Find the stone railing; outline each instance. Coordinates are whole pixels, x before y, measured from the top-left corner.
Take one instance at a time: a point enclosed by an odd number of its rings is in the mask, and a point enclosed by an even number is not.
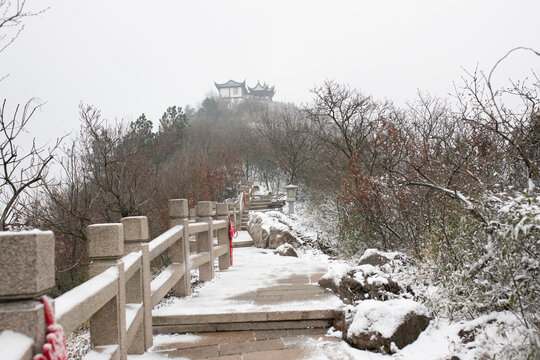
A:
[[[245,195],[246,201],[246,205],[249,207],[253,201],[255,195],[254,192],[254,182],[252,181],[247,181],[249,182],[241,183],[239,187],[239,192],[243,198],[239,198],[239,201],[242,207],[242,211],[244,206],[243,199],[244,193]]]
[[[198,268],[200,281],[210,281],[214,276],[214,260],[218,258],[218,266],[221,271],[230,267],[230,254],[228,216],[236,223],[240,222],[243,209],[242,200],[235,204],[216,203],[207,201],[199,202],[191,219],[187,199],[169,200],[169,217],[170,229],[153,240],[149,240],[148,221],[144,216],[122,218],[120,223],[89,225],[88,232],[89,280],[51,301],[54,307],[56,320],[68,334],[90,319],[91,350],[85,359],[126,359],[128,354],[141,354],[153,345],[151,309],[171,290],[176,296],[188,296],[191,292],[191,270]],[[54,286],[54,234],[49,231],[31,231],[27,232],[0,232],[0,302],[0,347],[9,349],[3,352],[2,359],[29,359],[43,347],[46,329],[43,306],[38,298]],[[152,280],[150,274],[150,262],[168,250],[171,263]]]

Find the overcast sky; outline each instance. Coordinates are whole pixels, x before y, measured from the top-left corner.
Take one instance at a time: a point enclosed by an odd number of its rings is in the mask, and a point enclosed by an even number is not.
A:
[[[244,80],[252,87],[258,80],[277,86],[274,100],[299,103],[309,101],[311,88],[327,79],[336,79],[377,98],[389,98],[399,105],[414,97],[419,89],[444,97],[463,74],[463,68],[472,70],[477,66],[487,70],[512,47],[527,46],[540,50],[540,1],[461,0],[447,1],[435,0],[277,1],[232,0],[198,1],[28,0],[30,8],[50,7],[47,12],[26,21],[26,28],[14,44],[0,54],[0,74],[8,73],[10,77],[0,82],[0,98],[6,98],[11,105],[36,97],[47,103],[32,121],[31,135],[47,140],[79,128],[78,103],[95,104],[107,118],[133,120],[143,112],[155,122],[169,105],[197,105],[214,88],[213,81]],[[511,57],[498,71],[502,78],[516,77],[540,67],[538,57],[523,53]]]

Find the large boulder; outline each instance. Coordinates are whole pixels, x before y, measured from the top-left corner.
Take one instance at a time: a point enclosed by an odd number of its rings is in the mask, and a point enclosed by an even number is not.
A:
[[[274,229],[272,229],[269,235],[269,240],[267,248],[276,249],[282,245],[286,243],[286,242],[281,232]]]
[[[298,257],[298,255],[293,246],[289,244],[285,243],[278,247],[274,251],[275,254],[280,254],[278,255],[285,256]]]
[[[386,301],[368,300],[360,302],[355,309],[355,313],[351,321],[344,321],[343,338],[353,346],[360,349],[376,351],[384,353],[391,353],[408,345],[415,341],[421,332],[426,329],[429,324],[430,320],[427,309],[422,305],[409,299],[396,299]]]
[[[390,258],[384,254],[378,251],[370,251],[375,249],[367,249],[360,259],[358,263],[358,265],[363,265],[382,266],[390,262]]]
[[[290,244],[295,246],[299,246],[299,243],[295,237],[291,234],[289,230],[285,230],[282,228],[271,227],[270,230],[268,247],[272,249],[276,249],[278,247],[284,244]]]
[[[382,251],[375,249],[367,249],[363,254],[359,260],[357,265],[371,265],[380,268],[387,268],[387,266],[399,261],[403,260],[403,254],[396,252],[388,252]]]
[[[256,247],[263,248],[267,248],[268,246],[268,235],[266,231],[263,231],[262,225],[259,223],[255,223],[248,227],[248,232],[253,240]]]
[[[373,299],[384,300],[396,298],[401,294],[407,291],[401,287],[387,274],[371,265],[363,265],[352,267],[346,264],[335,264],[330,267],[327,273],[322,276],[318,282],[320,286],[330,289],[334,292],[346,303],[352,304],[358,301],[369,299]]]
[[[278,212],[271,211],[266,213],[258,212],[250,212],[247,227],[248,232],[253,239],[255,247],[275,249],[282,245],[287,243],[296,246],[302,245],[303,241],[298,237],[292,234],[296,233],[291,226],[291,219],[286,220],[286,216]]]

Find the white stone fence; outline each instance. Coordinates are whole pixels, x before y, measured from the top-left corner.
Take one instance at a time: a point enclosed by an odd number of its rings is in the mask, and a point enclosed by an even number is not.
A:
[[[240,223],[244,211],[243,192],[250,203],[253,198],[252,184],[248,184],[242,191],[236,204],[219,203],[204,201],[197,203],[195,215],[190,210],[186,199],[169,200],[169,230],[152,240],[149,239],[148,220],[143,216],[121,218],[121,223],[89,225],[88,233],[89,280],[53,300],[56,320],[63,328],[67,335],[90,319],[91,350],[84,359],[126,359],[127,354],[141,354],[152,346],[152,309],[171,290],[175,296],[188,296],[191,292],[191,269],[198,269],[200,281],[210,281],[214,276],[214,260],[218,259],[219,270],[229,269],[230,263],[230,254],[228,216],[235,225]],[[8,353],[3,352],[2,359],[31,359],[34,354],[41,351],[45,338],[46,329],[43,306],[37,298],[54,286],[54,234],[49,231],[32,231],[28,232],[0,232],[0,297],[0,348],[8,347]],[[171,264],[151,280],[150,271],[150,262],[168,250]],[[190,237],[194,239],[190,250]]]

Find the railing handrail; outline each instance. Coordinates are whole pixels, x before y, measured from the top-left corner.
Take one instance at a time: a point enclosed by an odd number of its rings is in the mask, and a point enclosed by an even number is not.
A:
[[[190,269],[198,268],[201,282],[214,278],[214,260],[219,258],[219,270],[226,270],[230,265],[230,253],[228,224],[227,217],[237,226],[244,211],[243,200],[244,194],[250,203],[253,198],[253,183],[239,194],[238,200],[231,204],[221,204],[213,202],[198,202],[196,216],[190,217],[186,199],[169,200],[170,229],[151,240],[148,237],[148,219],[140,216],[124,218],[118,224],[95,224],[88,227],[88,254],[91,261],[89,269],[90,279],[58,297],[54,300],[55,314],[57,321],[67,333],[72,332],[89,319],[93,347],[90,352],[104,359],[112,358],[126,359],[128,354],[142,353],[152,346],[152,327],[151,310],[171,289],[178,296],[190,295]],[[150,261],[169,251],[171,264],[158,274],[154,279],[150,280]],[[30,359],[39,349],[44,340],[44,334],[34,335],[32,351],[22,350],[16,359]],[[52,232],[34,232],[50,242],[55,242]],[[195,236],[196,251],[191,253],[189,240],[191,236]],[[0,293],[0,298],[12,299],[12,295]],[[7,338],[0,327],[0,342]],[[54,262],[52,262],[52,275],[54,281]],[[42,294],[49,289],[43,285]],[[47,245],[42,241],[39,246]],[[38,295],[32,294],[33,300]]]

